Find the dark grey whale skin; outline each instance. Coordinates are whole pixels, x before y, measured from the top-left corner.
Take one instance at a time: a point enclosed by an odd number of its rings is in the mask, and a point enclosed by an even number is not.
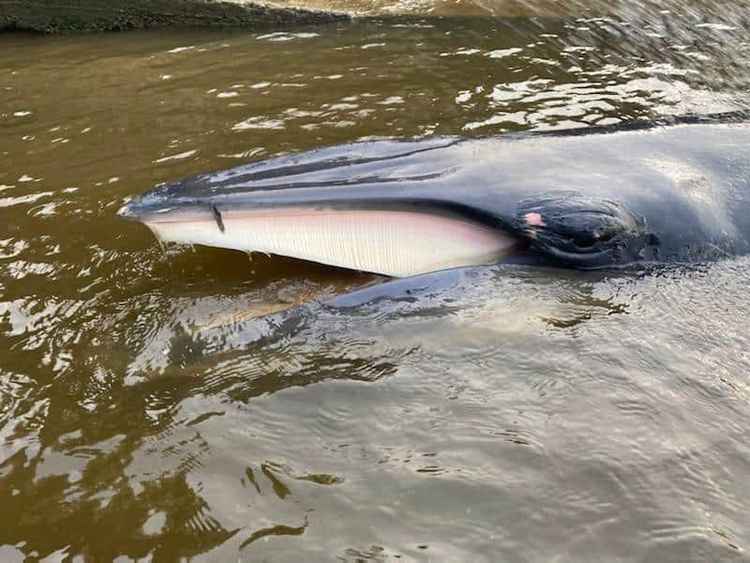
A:
[[[418,140],[380,140],[354,143],[269,159],[225,171],[206,174],[158,187],[125,206],[119,214],[140,221],[198,213],[210,214],[222,229],[221,214],[231,209],[298,207],[361,209],[410,209],[421,212],[458,214],[513,234],[523,243],[523,260],[583,269],[621,267],[639,263],[696,262],[750,253],[750,115],[737,112],[713,116],[674,118],[668,123],[637,123],[621,126],[578,129],[559,132],[508,134],[492,138],[474,139],[435,137]]]

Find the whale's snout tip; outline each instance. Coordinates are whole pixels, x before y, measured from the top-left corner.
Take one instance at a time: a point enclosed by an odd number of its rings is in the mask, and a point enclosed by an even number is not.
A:
[[[128,221],[143,222],[149,215],[149,209],[140,198],[126,200],[122,206],[117,210],[117,216]]]
[[[123,219],[141,222],[146,222],[160,216],[164,216],[177,209],[190,208],[196,204],[195,198],[180,196],[179,189],[183,186],[179,183],[159,185],[145,194],[137,196],[128,196],[123,198],[121,207],[117,210],[117,215]]]
[[[146,219],[154,215],[168,211],[171,207],[165,207],[164,203],[161,199],[150,194],[145,194],[147,195],[133,198],[129,197],[123,200],[123,204],[117,211],[118,216],[127,220],[138,221],[142,222]]]
[[[137,219],[137,213],[133,210],[132,200],[126,200],[125,204],[120,207],[117,212],[118,216],[126,219],[135,220]]]

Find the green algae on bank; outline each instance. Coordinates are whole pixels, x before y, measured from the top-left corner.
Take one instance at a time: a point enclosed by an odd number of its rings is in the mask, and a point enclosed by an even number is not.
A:
[[[261,6],[253,3],[240,3],[205,0],[121,0],[113,2],[109,0],[75,0],[64,2],[57,0],[30,0],[18,1],[0,0],[0,30],[29,31],[47,33],[91,32],[117,30],[174,27],[237,27],[257,29],[279,26],[328,23],[348,19],[346,15],[331,12]]]

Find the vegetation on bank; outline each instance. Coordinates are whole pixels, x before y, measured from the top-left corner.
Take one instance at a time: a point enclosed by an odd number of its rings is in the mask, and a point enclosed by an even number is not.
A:
[[[328,23],[347,19],[346,15],[327,12],[276,8],[258,5],[208,0],[0,0],[0,31],[14,30],[47,33],[67,33],[171,27],[238,27],[256,29],[284,26]]]

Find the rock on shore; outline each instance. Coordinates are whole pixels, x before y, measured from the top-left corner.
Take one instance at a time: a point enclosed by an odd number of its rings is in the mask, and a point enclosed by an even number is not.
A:
[[[257,29],[294,25],[318,24],[345,20],[348,16],[335,13],[261,6],[256,4],[206,0],[0,0],[0,30],[16,30],[48,33],[104,31],[169,27],[237,27]]]

